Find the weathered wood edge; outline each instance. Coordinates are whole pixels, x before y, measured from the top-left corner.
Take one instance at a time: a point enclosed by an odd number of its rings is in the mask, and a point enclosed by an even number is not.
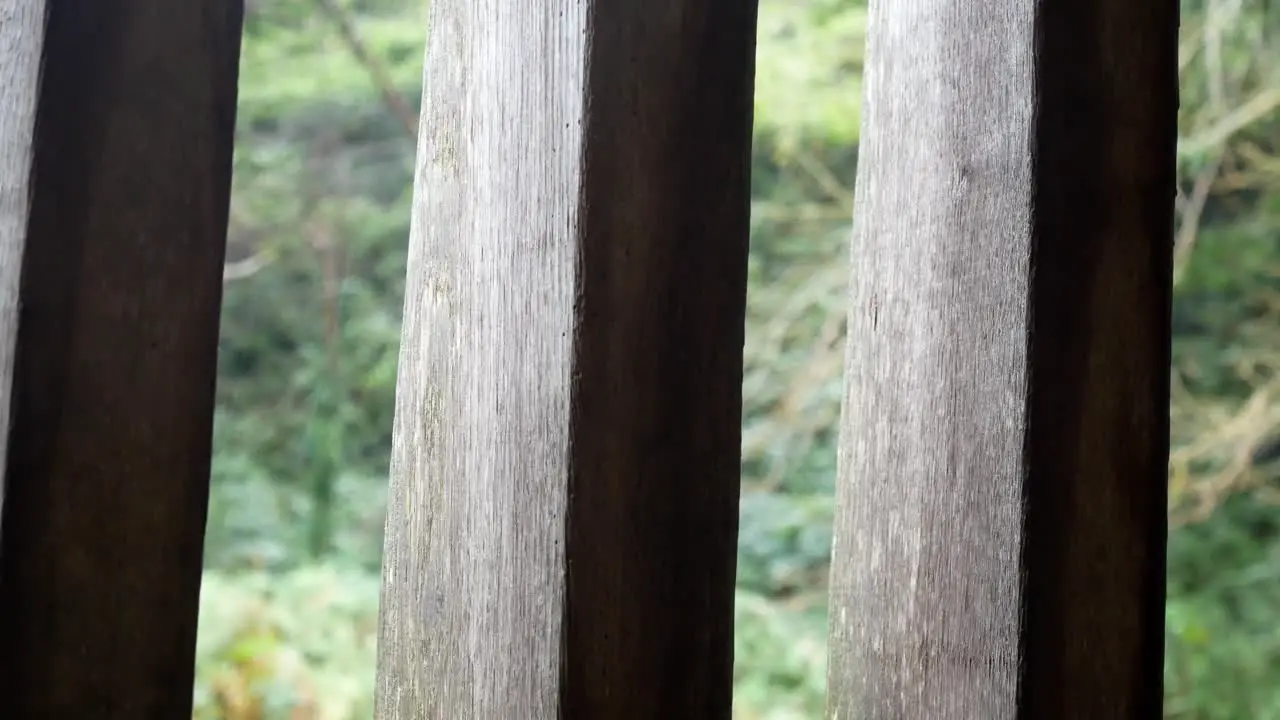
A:
[[[578,0],[559,0],[544,5],[487,0],[437,0],[431,3],[398,376],[383,564],[375,717],[381,720],[467,720],[491,717],[556,717],[560,614],[563,608],[564,541],[569,407],[577,221],[573,200],[579,185],[586,5]]]
[[[855,220],[849,337],[833,569],[829,716],[833,718],[1158,718],[1161,712],[1172,215],[1177,99],[1177,4],[1005,0],[988,2],[872,3]]]
[[[0,548],[0,718],[190,718],[204,525],[207,504],[221,283],[231,173],[242,4],[237,0],[97,0],[50,0],[34,146],[31,207],[22,275],[4,522]]]
[[[10,410],[15,347],[17,338],[19,288],[22,257],[29,215],[31,153],[33,141],[41,52],[44,37],[45,3],[41,0],[16,3],[0,12],[0,115],[0,469],[5,466],[10,425]],[[5,487],[4,477],[0,476],[0,528],[2,528]]]
[[[732,600],[736,537],[755,3],[691,0],[675,4],[436,0],[431,9],[383,573],[377,706],[379,719],[728,718],[731,701]]]

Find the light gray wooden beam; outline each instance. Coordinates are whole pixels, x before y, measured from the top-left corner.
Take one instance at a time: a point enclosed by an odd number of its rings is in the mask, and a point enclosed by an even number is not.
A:
[[[1171,0],[872,0],[852,255],[851,300],[832,591],[830,717],[844,719],[1159,718],[1161,711],[1172,228],[1175,169],[1178,4]]]
[[[755,1],[436,0],[431,8],[387,525],[376,716],[381,720],[729,719],[732,682],[732,610],[738,505],[742,356],[748,224]]]

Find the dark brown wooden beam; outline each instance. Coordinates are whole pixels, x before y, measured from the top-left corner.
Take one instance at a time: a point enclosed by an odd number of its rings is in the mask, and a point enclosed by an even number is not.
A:
[[[230,184],[242,7],[238,0],[50,0],[30,178],[30,215],[23,259],[0,559],[0,718],[180,719],[191,714],[196,624],[208,490],[221,281]],[[26,171],[6,164],[9,184]]]
[[[1157,718],[1161,717],[1172,230],[1176,143],[1178,3],[1152,0],[941,0],[872,4],[856,206],[847,377],[832,592],[831,718],[867,720],[1005,718]]]
[[[748,227],[755,1],[705,0],[667,2],[435,0],[431,15],[388,514],[376,717],[382,720],[519,718],[533,720],[729,720],[732,694],[732,614],[738,504],[742,357]]]

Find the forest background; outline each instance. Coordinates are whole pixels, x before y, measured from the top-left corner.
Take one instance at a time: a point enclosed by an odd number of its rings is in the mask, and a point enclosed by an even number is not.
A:
[[[211,720],[362,720],[371,716],[380,552],[426,17],[422,0],[250,0],[244,44],[229,256],[226,271],[212,494],[200,623],[196,717]],[[1182,79],[1173,387],[1166,715],[1206,720],[1280,718],[1280,398],[1280,12],[1267,0],[1183,0]],[[826,573],[829,556],[850,228],[866,21],[865,0],[761,0],[746,368],[737,616],[736,720],[811,720],[822,716],[825,679]]]

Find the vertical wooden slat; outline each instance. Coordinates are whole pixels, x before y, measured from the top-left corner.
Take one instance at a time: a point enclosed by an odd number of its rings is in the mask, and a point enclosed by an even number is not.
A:
[[[1177,2],[1169,1],[1049,0],[872,0],[855,224],[847,376],[833,572],[830,717],[845,719],[1158,718],[1161,712],[1172,222],[1177,94]]]
[[[242,5],[238,0],[49,0],[32,164],[30,217],[21,274],[20,307],[0,568],[0,718],[184,718],[191,714],[195,634],[208,486],[221,279],[229,195]]]
[[[45,3],[41,0],[11,4],[0,11],[0,468],[5,467],[10,425],[11,395],[17,329],[21,264],[29,213],[31,151],[33,140],[41,51],[44,33]],[[0,532],[2,532],[5,491],[4,479],[0,475]]]
[[[751,1],[437,0],[432,4],[392,463],[382,604],[377,717],[381,720],[729,718],[731,701],[732,609],[737,513],[755,10]]]

